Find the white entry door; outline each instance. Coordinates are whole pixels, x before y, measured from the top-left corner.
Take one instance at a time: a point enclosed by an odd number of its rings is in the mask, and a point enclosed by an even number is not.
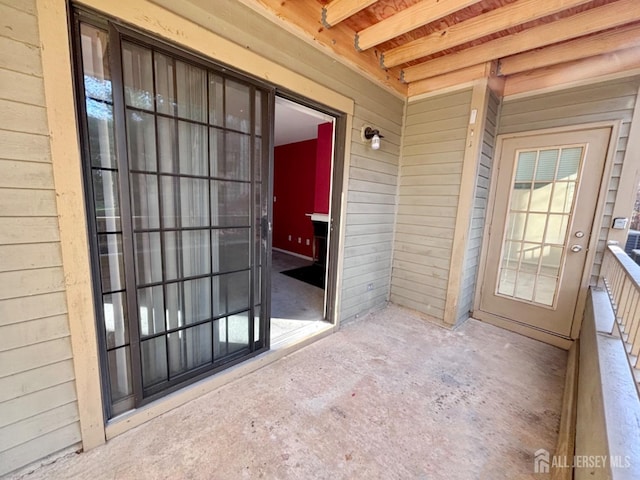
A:
[[[485,254],[478,317],[488,314],[558,335],[569,336],[577,300],[580,291],[604,164],[611,133],[611,127],[505,138],[502,142],[488,245]]]

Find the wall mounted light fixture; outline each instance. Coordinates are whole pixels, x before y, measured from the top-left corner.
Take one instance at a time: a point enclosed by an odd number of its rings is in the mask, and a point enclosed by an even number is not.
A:
[[[371,148],[374,150],[379,150],[381,143],[381,138],[385,138],[380,133],[378,129],[374,129],[371,127],[364,127],[362,134],[364,139],[371,141]]]

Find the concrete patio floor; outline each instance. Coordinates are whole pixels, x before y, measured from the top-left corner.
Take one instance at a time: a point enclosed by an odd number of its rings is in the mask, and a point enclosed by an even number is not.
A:
[[[289,479],[493,479],[546,478],[533,472],[533,454],[539,447],[552,451],[556,444],[567,352],[471,319],[454,332],[427,323],[415,313],[392,305],[343,327],[340,331],[278,361],[130,431],[89,452],[70,455],[26,475],[26,479],[80,478],[85,479],[239,479],[244,478]]]

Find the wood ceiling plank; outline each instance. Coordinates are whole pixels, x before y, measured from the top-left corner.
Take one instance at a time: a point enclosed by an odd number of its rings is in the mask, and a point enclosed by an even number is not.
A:
[[[581,38],[557,45],[553,45],[539,50],[527,52],[500,59],[498,75],[509,75],[589,57],[633,47],[640,47],[640,25],[635,24],[585,38]]]
[[[286,2],[281,0],[239,0],[244,4],[270,19],[298,37],[306,39],[337,60],[353,68],[387,89],[405,98],[407,87],[400,80],[400,68],[381,70],[379,66],[379,59],[375,51],[359,53],[353,47],[354,30],[341,23],[330,29],[325,28],[320,22],[321,10],[322,6],[315,0],[298,0]]]
[[[508,96],[535,91],[541,91],[556,88],[561,84],[566,88],[570,85],[579,83],[586,80],[640,69],[640,47],[635,47],[579,60],[512,75],[506,78],[504,90],[504,96]]]
[[[483,0],[424,0],[420,2],[400,11],[394,15],[371,26],[357,33],[355,39],[355,45],[358,50],[363,51],[393,38],[420,27],[463,9],[471,5],[478,3]]]
[[[384,52],[381,57],[381,65],[388,68],[436,53],[521,24],[555,14],[561,11],[587,3],[592,0],[521,0],[434,32],[416,40]]]
[[[436,58],[414,66],[403,69],[403,80],[408,83],[419,80],[436,76],[483,62],[494,60],[593,33],[640,20],[640,8],[638,8],[638,0],[619,0],[615,2],[599,7],[547,24],[531,28],[516,34],[493,40],[477,46],[452,54]]]
[[[322,22],[327,28],[331,28],[347,18],[375,3],[377,0],[334,0],[322,8]]]
[[[409,98],[419,95],[429,93],[451,87],[460,85],[464,85],[479,79],[489,77],[495,70],[495,65],[491,62],[479,64],[467,67],[459,70],[409,84],[408,93]]]

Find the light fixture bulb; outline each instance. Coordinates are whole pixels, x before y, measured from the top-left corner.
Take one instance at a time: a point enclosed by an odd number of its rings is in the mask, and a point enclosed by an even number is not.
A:
[[[376,134],[371,138],[371,148],[374,150],[378,150],[380,147],[381,143],[380,136]]]

